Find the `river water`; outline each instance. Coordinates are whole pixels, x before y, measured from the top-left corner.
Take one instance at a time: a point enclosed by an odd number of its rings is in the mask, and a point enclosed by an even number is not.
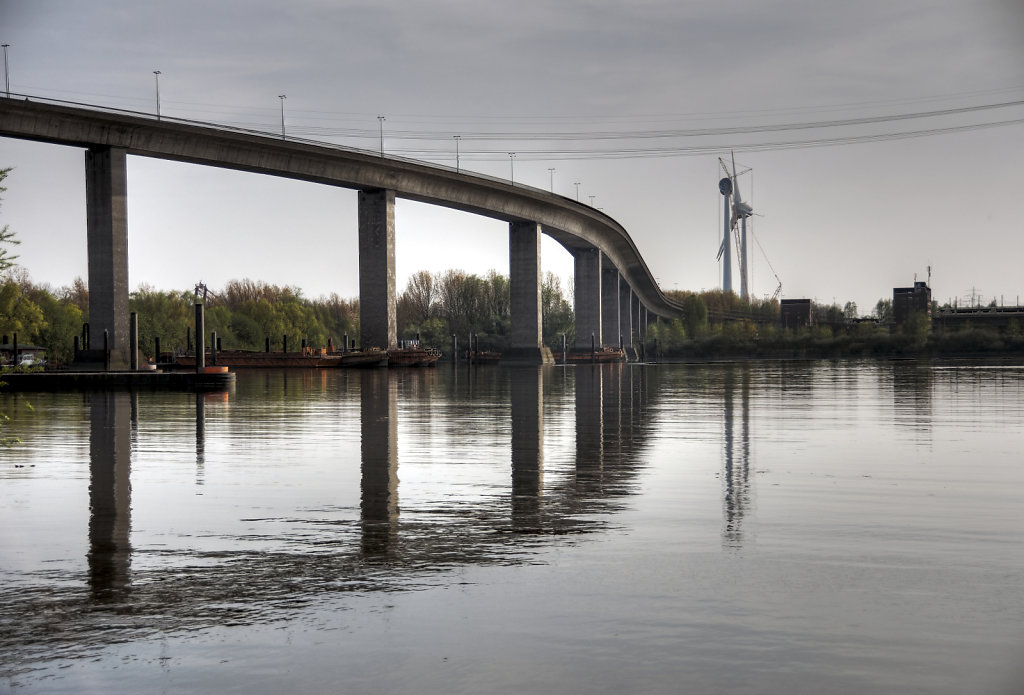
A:
[[[867,693],[1021,693],[1024,684],[1024,367],[902,362],[786,362],[741,364],[345,371],[240,372],[236,388],[227,394],[123,393],[0,395],[0,410],[12,416],[3,433],[22,442],[0,452],[0,690],[48,693]]]

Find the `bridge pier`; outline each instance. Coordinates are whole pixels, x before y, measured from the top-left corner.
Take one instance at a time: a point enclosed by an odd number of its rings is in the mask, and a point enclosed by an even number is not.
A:
[[[374,347],[389,349],[397,346],[397,324],[395,282],[395,191],[388,189],[359,190],[358,199],[360,329],[361,347],[366,348]]]
[[[635,359],[634,338],[632,330],[632,291],[630,285],[624,279],[620,284],[619,289],[620,329],[623,334],[623,338],[624,348],[628,359]]]
[[[574,250],[574,294],[575,340],[574,346],[576,350],[590,349],[592,335],[601,341],[602,333],[601,309],[602,303],[601,280],[601,252],[595,247]]]
[[[501,363],[538,365],[554,363],[550,349],[543,346],[541,298],[541,263],[540,259],[541,225],[534,222],[510,222],[509,227],[510,306],[510,346],[502,353]]]
[[[636,341],[641,339],[640,321],[642,305],[639,297],[636,293],[631,291],[632,333]]]
[[[105,330],[110,337],[110,368],[114,370],[127,370],[129,365],[129,316],[126,149],[111,147],[93,147],[85,152],[89,314],[89,323],[94,335],[102,336]],[[90,361],[100,363],[104,362],[104,355],[92,355]]]
[[[619,309],[620,277],[618,270],[607,257],[602,254],[601,301],[601,317],[602,333],[601,342],[603,346],[618,346],[620,338],[620,313]]]

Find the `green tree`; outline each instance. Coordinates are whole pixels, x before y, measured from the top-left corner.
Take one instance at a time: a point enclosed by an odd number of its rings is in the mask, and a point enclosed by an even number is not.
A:
[[[575,340],[574,311],[571,303],[563,291],[560,277],[549,271],[543,277],[541,291],[542,327],[543,343],[552,349],[561,350],[562,335],[566,336],[567,345],[572,346]]]
[[[702,334],[707,330],[708,312],[707,306],[701,297],[695,293],[686,293],[683,299],[683,308],[686,333],[692,336],[697,336]]]
[[[20,244],[20,241],[15,238],[14,232],[10,231],[8,225],[4,224],[0,229],[0,276],[16,265],[14,261],[19,257],[16,255],[11,255],[9,246],[14,246]],[[0,194],[4,193],[7,189],[2,184],[12,169],[10,168],[0,169]]]
[[[877,319],[882,323],[892,323],[894,319],[892,299],[879,299],[875,305],[874,314]]]
[[[186,348],[186,336],[190,326],[194,323],[194,311],[189,292],[176,293],[159,291],[147,285],[140,285],[136,291],[130,294],[129,301],[130,310],[137,313],[139,329],[139,345],[143,354],[155,358],[155,340],[158,336],[161,341],[161,350],[182,351]]]
[[[75,304],[64,301],[45,289],[37,288],[30,292],[33,301],[39,306],[44,318],[43,328],[38,329],[33,341],[46,349],[47,359],[51,364],[68,365],[73,359],[74,337],[78,335],[83,322],[82,312]]]
[[[9,280],[0,285],[0,332],[9,335],[17,333],[25,340],[29,340],[46,328],[45,318],[41,309],[28,295],[20,283]]]

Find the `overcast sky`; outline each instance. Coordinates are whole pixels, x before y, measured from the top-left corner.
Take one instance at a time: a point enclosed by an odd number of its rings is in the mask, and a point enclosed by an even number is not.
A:
[[[941,301],[971,294],[1024,302],[1024,232],[1019,202],[1024,185],[1024,105],[990,106],[1024,101],[1024,4],[1018,0],[868,0],[855,3],[553,0],[455,1],[234,0],[114,1],[0,0],[0,42],[7,43],[10,92],[155,113],[157,77],[162,114],[280,132],[282,102],[288,135],[377,150],[382,126],[384,151],[454,166],[456,134],[463,168],[554,191],[594,205],[624,224],[664,289],[710,289],[721,285],[719,158],[735,148],[742,192],[757,210],[751,247],[752,293],[771,296],[781,279],[782,297],[858,303],[861,313],[932,268],[933,295]],[[306,296],[357,296],[356,193],[350,190],[134,157],[129,160],[130,285],[186,290],[202,279],[213,289],[242,277],[301,287]],[[35,281],[63,285],[86,273],[83,152],[77,149],[0,139],[0,167],[12,167],[0,217],[21,238],[20,259]],[[415,270],[507,271],[507,226],[492,220],[400,200],[396,212],[399,291]],[[552,241],[543,246],[543,268],[570,278],[570,256]],[[908,119],[892,117],[953,110],[960,112]],[[809,123],[854,122],[812,129]]]

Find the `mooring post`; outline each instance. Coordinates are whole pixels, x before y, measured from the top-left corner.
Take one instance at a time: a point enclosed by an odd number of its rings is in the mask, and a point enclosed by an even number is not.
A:
[[[457,339],[455,334],[452,334],[451,339],[451,352],[452,364],[454,367],[457,363]]]
[[[154,341],[155,347],[154,360],[155,364],[160,362],[161,346],[161,340],[159,336],[155,336]]]
[[[269,337],[265,337],[265,352],[268,353],[271,351],[270,344],[270,339]]]
[[[195,334],[196,338],[195,353],[195,364],[197,373],[201,373],[205,368],[205,353],[204,336],[205,332],[204,307],[203,303],[195,303]]]
[[[287,349],[288,337],[286,333],[285,335],[284,333],[282,342],[283,346],[283,353],[287,355]]]
[[[129,363],[130,371],[137,371],[139,367],[138,352],[138,317],[137,312],[131,312],[129,316]]]
[[[78,360],[77,359],[80,349],[80,337],[75,334],[73,342],[73,351],[74,359]],[[4,342],[6,345],[7,339],[6,341],[7,336],[4,336]]]
[[[217,358],[218,340],[216,331],[211,331],[211,365],[216,366],[217,364]]]
[[[104,367],[105,371],[110,371],[111,360],[109,340],[109,329],[104,328],[103,348],[104,356]]]
[[[186,326],[186,351],[192,351],[193,347],[192,343],[192,339],[191,326]]]
[[[567,337],[564,332],[562,335],[562,355],[563,359],[562,361],[563,365],[567,364]]]
[[[90,350],[90,326],[88,322],[83,323],[83,339],[82,350]]]
[[[349,338],[347,333],[345,333],[342,348],[342,352],[348,352],[349,350]]]
[[[18,337],[17,332],[13,332],[12,359],[12,366],[16,367],[20,365],[20,362],[18,358]]]
[[[591,353],[592,361],[594,361],[596,354],[596,340],[595,333],[591,332]]]

